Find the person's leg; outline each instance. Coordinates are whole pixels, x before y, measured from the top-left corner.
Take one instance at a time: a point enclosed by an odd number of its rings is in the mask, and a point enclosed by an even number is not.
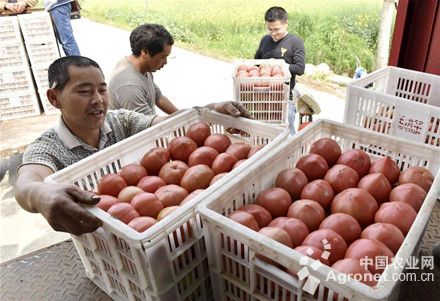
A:
[[[59,37],[61,43],[66,56],[80,55],[80,52],[74,37],[70,18],[71,7],[71,3],[66,3],[66,4],[53,8],[50,12],[56,27]]]

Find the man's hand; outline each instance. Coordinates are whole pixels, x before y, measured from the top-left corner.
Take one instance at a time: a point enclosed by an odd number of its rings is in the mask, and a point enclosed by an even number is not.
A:
[[[229,101],[224,101],[226,102],[213,103],[206,106],[208,108],[224,114],[233,116],[234,117],[243,117],[252,119],[252,117],[250,113],[243,107],[243,105],[237,102]]]
[[[56,231],[67,232],[77,235],[85,233],[93,232],[102,225],[102,221],[80,206],[80,204],[96,205],[100,200],[99,196],[95,196],[90,192],[82,190],[74,185],[70,185],[50,184],[42,183],[40,187],[34,192],[40,201],[36,204],[36,208],[47,220],[50,226]]]
[[[57,231],[68,232],[77,235],[95,231],[98,227],[102,226],[102,221],[81,207],[80,203],[85,204],[94,205],[98,203],[100,199],[98,196],[93,196],[92,192],[83,191],[75,185],[44,183],[44,178],[53,173],[52,169],[46,166],[37,164],[30,164],[19,167],[18,176],[15,187],[15,198],[22,208],[30,212],[36,213],[40,213],[45,217],[52,228]]]
[[[6,3],[4,6],[5,9],[11,11],[15,13],[18,13],[18,9],[17,11],[18,6],[14,3]]]
[[[14,6],[16,7],[16,11],[17,13],[21,13],[25,11],[27,5],[26,1],[20,1]]]

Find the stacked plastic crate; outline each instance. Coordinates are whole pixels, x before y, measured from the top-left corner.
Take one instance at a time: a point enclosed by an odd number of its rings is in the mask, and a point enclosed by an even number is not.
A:
[[[51,105],[46,96],[46,92],[48,87],[48,79],[47,74],[49,65],[60,56],[50,16],[47,12],[36,12],[29,14],[21,15],[18,17],[26,48],[28,53],[38,92],[45,114],[58,113],[57,109]]]
[[[0,120],[5,120],[41,114],[40,113],[38,102],[34,88],[26,54],[20,32],[20,29],[17,17],[12,16],[0,18],[0,113]]]
[[[287,65],[284,60],[268,59],[263,59],[259,60],[234,60],[233,79],[234,100],[242,103],[255,119],[268,123],[283,126],[287,126],[288,104],[290,89],[290,79],[291,75]]]

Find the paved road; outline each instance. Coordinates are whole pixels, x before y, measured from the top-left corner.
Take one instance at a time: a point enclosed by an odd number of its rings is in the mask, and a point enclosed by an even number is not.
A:
[[[173,51],[166,66],[155,74],[155,79],[164,94],[170,98],[179,108],[186,108],[194,106],[201,106],[213,101],[228,100],[232,99],[232,64],[227,62],[200,55],[174,46]],[[43,217],[37,214],[31,214],[26,212],[19,207],[12,196],[11,188],[5,179],[0,186],[1,207],[0,226],[1,247],[0,262],[16,257],[47,246],[67,238],[65,234],[54,232],[47,224]],[[74,32],[83,55],[96,60],[101,66],[107,78],[110,76],[113,67],[119,59],[126,55],[130,54],[129,39],[129,32],[87,20],[83,18],[73,21]],[[55,120],[54,116],[49,117],[41,116],[29,120],[27,127],[8,125],[8,129],[18,129],[19,133],[15,132],[10,134],[11,138],[10,143],[25,145],[29,143]],[[321,106],[322,112],[319,117],[342,121],[344,101],[330,94],[310,89],[309,92],[313,94]],[[299,88],[305,89],[306,87],[299,85]],[[2,147],[8,148],[8,144]]]

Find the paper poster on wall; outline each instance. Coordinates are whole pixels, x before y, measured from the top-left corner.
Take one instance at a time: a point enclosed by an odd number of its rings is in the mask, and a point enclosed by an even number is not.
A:
[[[411,140],[411,141],[420,142],[424,143],[426,138],[430,119],[429,114],[429,110],[424,110],[420,107],[411,106],[411,104],[404,105],[400,104],[395,106],[394,112],[394,116],[392,125],[391,130],[391,135]]]

